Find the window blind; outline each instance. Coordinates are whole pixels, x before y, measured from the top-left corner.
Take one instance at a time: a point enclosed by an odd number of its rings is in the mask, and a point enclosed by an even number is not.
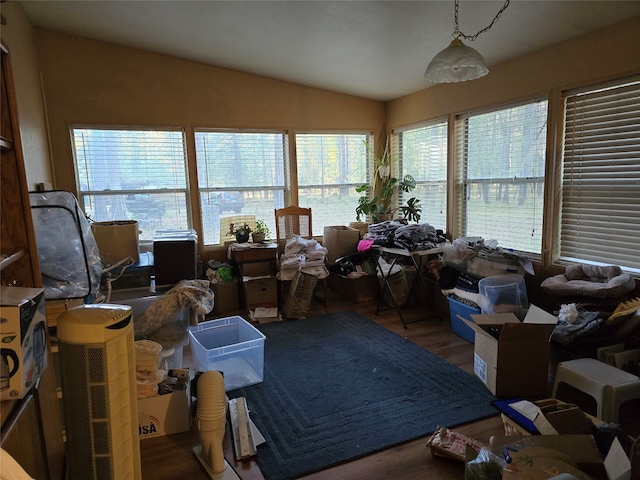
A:
[[[191,228],[190,222],[184,132],[180,130],[109,128],[86,128],[72,127],[70,131],[78,186],[78,199],[87,214],[95,221],[136,219],[142,228],[141,239],[152,239],[157,228]]]
[[[261,219],[270,227],[271,232],[275,232],[275,222],[274,209],[285,206],[286,180],[288,174],[289,150],[287,133],[283,131],[266,131],[196,130],[195,134],[197,171],[202,221],[203,239],[205,245],[219,244],[224,241],[228,231],[221,231],[221,225],[228,226],[235,219],[244,223],[250,214],[252,221]]]
[[[497,240],[500,246],[538,255],[541,251],[548,101],[537,99],[524,103],[512,105],[495,110],[471,113],[458,116],[456,122],[456,186],[457,228],[461,236],[475,236]]]
[[[559,252],[560,258],[570,261],[581,261],[618,265],[640,272],[640,151],[640,77],[619,82],[615,85],[606,85],[586,91],[570,91],[565,94],[565,115],[563,145],[562,194],[560,244]]]
[[[408,198],[415,197],[419,199],[422,208],[420,222],[430,224],[436,228],[446,231],[447,201],[447,127],[448,123],[446,119],[441,119],[425,125],[410,129],[398,131],[396,135],[403,177],[408,174],[412,175],[416,181],[416,188],[411,192],[403,192],[401,202],[406,202]]]
[[[296,155],[297,161],[299,206],[312,208],[313,216],[313,232],[317,235],[322,234],[325,226],[346,225],[356,220],[355,210],[358,203],[358,199],[362,194],[355,191],[357,187],[367,182],[367,143],[371,134],[365,133],[297,133],[296,138]]]

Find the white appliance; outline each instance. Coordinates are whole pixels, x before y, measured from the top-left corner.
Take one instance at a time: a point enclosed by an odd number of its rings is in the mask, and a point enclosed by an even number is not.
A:
[[[142,478],[138,429],[134,349],[134,332],[131,306],[96,304],[77,307],[69,310],[58,318],[58,336],[62,383],[62,395],[67,443],[66,449],[68,478],[88,480],[136,480]]]

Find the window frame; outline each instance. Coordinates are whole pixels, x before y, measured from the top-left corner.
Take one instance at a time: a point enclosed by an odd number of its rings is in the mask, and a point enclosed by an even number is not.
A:
[[[449,206],[448,204],[449,174],[449,155],[451,142],[450,139],[450,121],[448,116],[443,117],[393,130],[391,138],[392,149],[394,158],[398,158],[399,164],[397,167],[399,176],[403,177],[407,174],[412,175],[416,181],[416,188],[411,192],[402,192],[398,201],[400,205],[404,203],[406,198],[417,197],[420,201],[422,208],[420,223],[429,223],[436,228],[446,232]],[[429,128],[433,127],[444,127],[445,135],[444,157],[442,161],[444,165],[445,173],[444,179],[436,180],[422,179],[413,172],[405,170],[406,164],[403,153],[403,145],[404,147],[403,135],[407,133]],[[428,189],[427,185],[444,185],[445,193],[443,200],[444,207],[444,211],[441,215],[444,222],[444,225],[436,225],[425,216],[425,199],[421,196],[414,193],[421,185]]]
[[[252,192],[269,192],[273,197],[275,209],[290,204],[292,196],[291,178],[292,160],[291,134],[288,130],[276,128],[253,129],[233,128],[219,128],[199,127],[193,129],[194,147],[193,153],[195,169],[198,207],[197,211],[201,228],[201,244],[204,249],[213,249],[222,247],[228,242],[233,240],[233,236],[228,234],[223,236],[223,232],[220,230],[218,243],[207,243],[203,214],[203,195],[214,195],[235,192],[247,193]],[[208,133],[219,134],[278,135],[282,138],[282,173],[283,181],[282,185],[269,185],[215,186],[202,186],[203,172],[200,167],[198,155],[198,136]],[[273,236],[275,232],[275,217],[271,211],[260,215],[236,215],[238,219],[249,224],[252,230],[255,226],[255,221],[259,219],[265,221]],[[279,196],[282,201],[282,205],[276,200]],[[247,216],[256,218],[246,220]]]
[[[370,130],[335,130],[313,129],[295,130],[295,166],[296,177],[294,180],[297,190],[298,204],[303,207],[307,207],[307,205],[301,205],[299,198],[301,190],[319,188],[347,188],[353,191],[355,196],[360,197],[362,194],[355,193],[355,189],[365,183],[369,183],[372,176],[373,163],[370,148],[374,143],[374,133]],[[316,184],[301,185],[300,181],[301,159],[298,138],[306,135],[311,136],[364,136],[363,153],[365,154],[364,165],[364,179],[361,181],[348,183]],[[326,226],[333,226],[340,222],[334,221],[325,225],[321,220],[321,216],[314,211],[312,231],[315,237],[319,237]],[[355,222],[356,218],[355,208],[358,206],[356,202],[352,209],[352,213],[350,222]]]
[[[193,229],[193,221],[191,209],[190,174],[189,167],[186,129],[182,127],[132,126],[98,124],[94,125],[84,124],[69,124],[68,128],[74,173],[78,204],[87,215],[86,197],[108,197],[116,195],[158,195],[175,194],[184,197],[184,207],[186,215],[185,229]],[[76,130],[109,131],[138,132],[167,132],[180,133],[183,158],[184,176],[184,188],[166,188],[110,189],[83,189],[82,186],[77,155],[76,142]],[[102,221],[99,219],[91,218],[91,220]],[[140,221],[135,217],[131,219]],[[151,239],[144,240],[149,242]],[[128,220],[123,218],[119,220]]]
[[[533,209],[540,211],[538,224],[539,234],[538,252],[534,252],[505,244],[505,240],[500,238],[498,232],[492,239],[498,240],[499,246],[523,253],[533,260],[540,261],[544,252],[545,226],[545,214],[547,183],[547,169],[549,154],[549,139],[552,117],[551,107],[552,103],[547,93],[528,97],[517,101],[503,103],[480,109],[454,115],[453,130],[451,137],[453,144],[453,167],[448,176],[452,179],[449,185],[449,189],[453,188],[453,193],[450,197],[453,202],[450,217],[453,223],[453,230],[456,237],[477,236],[479,233],[467,232],[467,224],[468,211],[467,196],[469,181],[468,148],[465,143],[467,139],[468,120],[473,117],[504,111],[528,105],[546,103],[544,124],[545,134],[541,136],[544,149],[542,165],[543,170],[542,174],[514,179],[507,177],[493,177],[481,179],[476,179],[471,183],[478,184],[492,184],[498,183],[508,187],[517,184],[536,184],[536,189],[542,189],[540,193],[533,194],[542,197]]]

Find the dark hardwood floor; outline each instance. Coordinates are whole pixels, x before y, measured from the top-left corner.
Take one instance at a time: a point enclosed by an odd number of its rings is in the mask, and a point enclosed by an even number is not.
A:
[[[464,479],[464,465],[457,461],[441,457],[433,457],[426,445],[428,436],[369,456],[304,477],[307,480],[325,479],[346,480],[368,479],[392,479],[415,480],[427,478],[433,480]],[[309,315],[348,310],[355,310],[398,334],[403,336],[466,371],[473,373],[473,345],[451,332],[446,304],[442,299],[437,303],[442,320],[432,319],[415,323],[404,329],[395,310],[387,310],[375,315],[376,306],[374,302],[354,304],[341,299],[335,292],[329,292],[329,300],[326,305],[314,298]],[[141,442],[142,470],[144,480],[173,480],[177,478],[188,478],[194,480],[209,478],[195,457],[192,449],[200,443],[196,432],[185,432],[164,437],[146,439]],[[504,435],[504,428],[500,415],[488,419],[456,427],[456,431],[486,443],[494,435]],[[236,463],[228,440],[225,451],[226,458],[243,480],[264,480],[254,459]],[[628,433],[634,436],[640,434],[640,402],[631,402],[622,408],[621,423]],[[433,307],[417,307],[410,313],[418,315]],[[586,399],[576,398],[576,403],[585,400],[585,410],[593,408]],[[184,355],[185,362],[191,361],[188,349]],[[231,312],[247,318],[243,311]]]

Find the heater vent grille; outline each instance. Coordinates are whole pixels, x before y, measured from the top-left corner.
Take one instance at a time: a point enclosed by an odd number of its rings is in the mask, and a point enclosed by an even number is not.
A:
[[[58,319],[58,338],[62,394],[67,443],[66,450],[68,479],[73,480],[142,480],[138,428],[133,319],[128,306],[97,304],[78,307],[64,312]]]
[[[93,345],[77,345],[60,342],[59,347],[61,358],[61,370],[63,385],[63,403],[65,411],[65,424],[68,442],[68,449],[74,453],[68,458],[70,478],[105,479],[113,479],[113,468],[111,457],[111,435],[107,415],[106,403],[108,396],[108,385],[104,384],[106,366],[105,357],[105,346],[97,347]]]

